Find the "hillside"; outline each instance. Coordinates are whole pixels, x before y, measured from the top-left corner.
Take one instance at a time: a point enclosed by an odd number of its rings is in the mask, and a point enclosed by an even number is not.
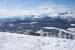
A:
[[[37,36],[25,35],[13,33],[4,32],[0,32],[0,50],[75,50],[75,40],[64,39],[51,37],[47,37]]]

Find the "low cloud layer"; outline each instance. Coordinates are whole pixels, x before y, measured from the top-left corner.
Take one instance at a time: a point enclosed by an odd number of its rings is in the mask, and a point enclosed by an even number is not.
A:
[[[54,15],[52,14],[57,15],[57,13],[72,12],[74,12],[75,10],[72,9],[74,8],[70,8],[62,5],[52,5],[54,4],[50,5],[44,4],[42,5],[35,7],[37,8],[32,9],[28,9],[28,10],[24,8],[20,7],[22,6],[17,6],[12,8],[8,8],[4,7],[4,8],[0,6],[0,16],[17,16],[30,15],[36,15],[47,14]],[[71,15],[75,16],[74,14]]]

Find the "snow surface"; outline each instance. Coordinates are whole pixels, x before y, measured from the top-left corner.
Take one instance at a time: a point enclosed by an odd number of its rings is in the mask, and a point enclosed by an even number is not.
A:
[[[72,31],[70,32],[75,32],[75,28],[68,28],[67,30]]]
[[[64,39],[51,37],[47,37],[37,36],[25,35],[13,33],[4,32],[0,32],[0,50],[75,50],[75,40]]]
[[[75,31],[74,33],[70,31],[66,31],[66,30],[53,27],[42,27],[45,29],[53,29],[65,32],[66,33],[75,34]]]

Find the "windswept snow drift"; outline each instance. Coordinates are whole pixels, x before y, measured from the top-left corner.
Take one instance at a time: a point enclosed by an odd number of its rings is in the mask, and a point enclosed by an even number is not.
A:
[[[51,37],[44,37],[40,36],[42,37],[37,36],[25,35],[12,33],[2,32],[0,32],[0,50],[75,50],[75,40],[64,39]]]

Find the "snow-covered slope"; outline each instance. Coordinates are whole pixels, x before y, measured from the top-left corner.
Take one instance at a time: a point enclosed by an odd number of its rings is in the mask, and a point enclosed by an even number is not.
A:
[[[2,32],[0,32],[0,50],[75,50],[75,40],[63,39],[51,37],[48,37],[36,36],[25,35],[12,33]]]

